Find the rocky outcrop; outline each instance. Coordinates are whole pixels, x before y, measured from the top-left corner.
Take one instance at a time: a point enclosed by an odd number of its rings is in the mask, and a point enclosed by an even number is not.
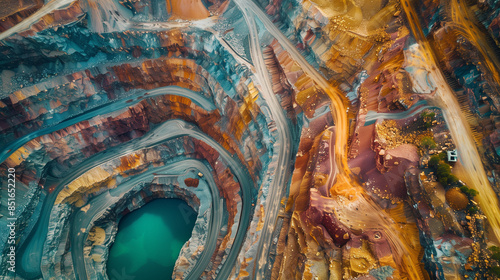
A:
[[[464,236],[463,228],[458,222],[455,214],[452,209],[448,206],[436,195],[431,187],[426,187],[422,180],[422,176],[419,169],[413,168],[408,171],[405,176],[406,185],[409,197],[414,206],[412,209],[418,220],[418,225],[422,242],[424,248],[424,259],[425,265],[430,276],[439,279],[448,279],[465,273],[465,265],[468,261],[467,258],[472,254],[473,250],[472,246],[473,240]]]
[[[391,149],[384,149],[384,144],[380,143],[378,139],[375,140],[376,145],[374,151],[378,155],[376,160],[377,168],[380,171],[384,173],[389,172],[394,168],[406,170],[406,169],[411,166],[417,167],[419,162],[418,148],[414,145],[408,144],[404,144]]]
[[[47,238],[45,242],[42,260],[42,266],[43,278],[59,277],[62,279],[70,279],[74,276],[73,266],[73,262],[67,250],[69,240],[70,230],[69,218],[73,211],[69,205],[65,204],[56,205],[51,212],[51,217],[49,222],[49,226],[47,234]]]

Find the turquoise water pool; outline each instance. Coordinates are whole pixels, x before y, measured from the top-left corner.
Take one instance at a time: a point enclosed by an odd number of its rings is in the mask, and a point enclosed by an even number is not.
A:
[[[115,242],[111,247],[107,265],[107,273],[110,280],[143,280],[170,279],[181,248],[190,237],[197,217],[196,212],[183,201],[178,199],[157,199],[124,216],[120,221]]]

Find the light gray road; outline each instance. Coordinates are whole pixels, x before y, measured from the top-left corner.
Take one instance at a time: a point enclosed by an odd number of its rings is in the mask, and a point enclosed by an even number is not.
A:
[[[257,29],[253,12],[244,4],[250,2],[243,0],[235,0],[235,3],[238,5],[244,16],[249,29],[250,44],[252,60],[254,64],[258,81],[262,88],[261,92],[263,96],[270,108],[270,112],[278,130],[278,141],[274,144],[278,146],[278,159],[276,167],[275,174],[267,174],[263,182],[267,181],[267,176],[271,176],[272,181],[269,186],[269,191],[266,199],[264,215],[265,215],[264,223],[259,241],[257,256],[255,263],[258,268],[263,272],[267,263],[270,244],[280,207],[282,198],[289,183],[292,166],[292,150],[290,129],[282,108],[275,95],[272,89],[272,84],[264,61]],[[230,271],[225,271],[221,270],[216,279],[228,279]]]
[[[368,111],[365,118],[365,126],[370,124],[377,120],[378,119],[392,119],[397,120],[402,119],[409,118],[421,112],[426,109],[439,108],[437,107],[430,106],[424,105],[428,102],[424,100],[421,100],[412,106],[409,110],[401,112],[395,113],[381,113],[373,111]]]
[[[44,16],[50,13],[55,10],[63,8],[76,0],[51,0],[36,12],[31,15],[18,24],[7,30],[1,33],[0,34],[0,41],[16,33],[21,32],[30,28],[32,24],[36,23],[39,20]]]

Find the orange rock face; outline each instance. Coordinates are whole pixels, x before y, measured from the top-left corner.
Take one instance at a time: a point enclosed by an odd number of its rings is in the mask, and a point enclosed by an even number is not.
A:
[[[199,183],[199,179],[193,178],[186,178],[184,181],[185,184],[190,187],[197,187]]]
[[[201,0],[167,0],[167,11],[171,14],[174,19],[195,20],[199,20],[204,19],[210,16],[210,14],[206,7],[203,4]]]

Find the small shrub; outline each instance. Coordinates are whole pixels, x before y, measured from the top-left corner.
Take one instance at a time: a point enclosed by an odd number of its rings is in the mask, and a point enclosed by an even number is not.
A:
[[[437,168],[436,173],[438,177],[448,177],[451,173],[451,168],[448,164],[444,163],[440,163]]]
[[[500,247],[496,246],[492,246],[488,248],[491,252],[496,253],[496,252],[500,252]]]
[[[477,206],[471,206],[467,209],[470,214],[474,214],[478,213],[479,210]]]
[[[420,143],[423,148],[428,149],[434,149],[438,146],[437,145],[433,138],[428,136],[421,138],[421,143]]]
[[[471,198],[473,198],[479,194],[479,192],[473,189],[469,189],[468,193],[466,194]]]
[[[460,187],[460,190],[470,198],[468,199],[472,199],[479,194],[479,192],[473,189],[467,187],[467,186],[464,185]]]
[[[432,124],[435,119],[435,113],[433,112],[427,112],[425,111],[420,114],[422,115],[420,115],[423,121],[424,125],[425,128],[429,128],[432,127]]]
[[[458,177],[454,176],[456,175],[450,174],[447,178],[447,184],[449,185],[453,185],[459,183],[459,181]]]
[[[431,157],[428,162],[429,167],[436,169],[438,165],[441,160],[439,156],[440,155],[435,155],[431,156]]]
[[[447,186],[448,178],[443,176],[438,176],[438,181],[441,185],[446,186]]]
[[[497,277],[500,277],[500,267],[496,266],[492,266],[494,267],[490,267],[489,270],[490,273]]]
[[[443,153],[443,152],[439,154],[439,156],[442,161],[446,161],[447,159],[447,153]]]

